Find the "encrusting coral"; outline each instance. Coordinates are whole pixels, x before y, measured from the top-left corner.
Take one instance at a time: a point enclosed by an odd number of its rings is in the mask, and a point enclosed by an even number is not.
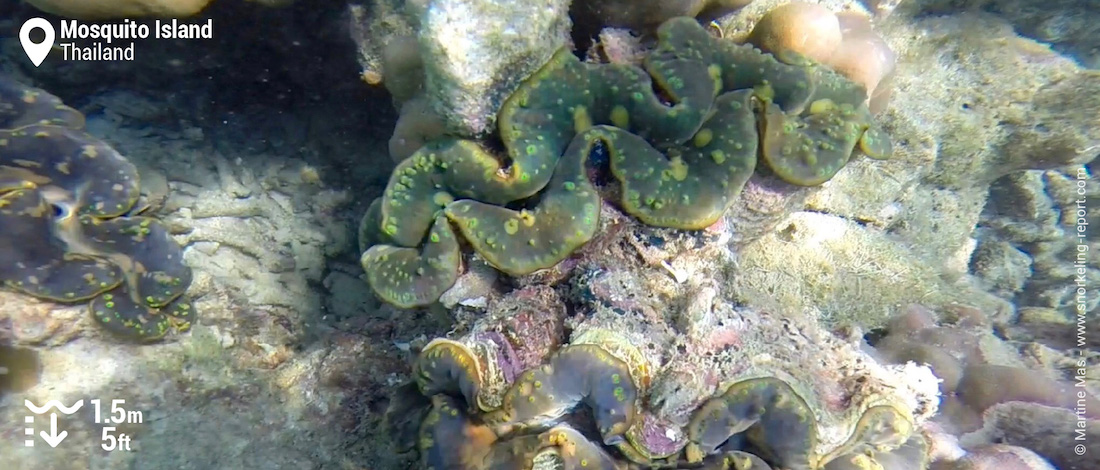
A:
[[[872,30],[869,17],[853,12],[836,14],[818,3],[791,2],[774,8],[762,17],[749,34],[747,41],[783,62],[797,64],[807,59],[824,65],[860,85],[867,91],[871,110],[877,112],[882,110],[888,100],[896,59],[896,55],[881,37]]]
[[[616,198],[621,209],[648,225],[682,229],[702,229],[716,222],[734,201],[756,167],[758,148],[770,170],[788,183],[810,187],[828,180],[847,163],[856,148],[872,158],[888,158],[891,146],[888,137],[874,126],[863,87],[825,68],[810,63],[786,64],[751,47],[712,37],[692,18],[675,18],[659,27],[657,48],[647,56],[643,68],[621,64],[583,64],[568,50],[561,50],[506,100],[497,118],[505,154],[503,158],[473,140],[447,139],[430,142],[396,167],[383,195],[361,222],[362,263],[374,291],[387,302],[406,308],[432,303],[454,283],[461,266],[450,224],[493,266],[511,275],[522,275],[555,265],[592,237],[599,223],[600,191],[588,178],[589,171],[598,164],[589,155],[607,153],[610,171],[619,185]]]
[[[748,41],[765,52],[772,53],[784,60],[784,54],[792,52],[811,60],[821,63],[827,63],[843,40],[840,23],[837,17],[825,6],[813,3],[793,2],[773,8],[759,20],[748,37]]]
[[[191,282],[191,270],[182,263],[182,251],[163,224],[151,217],[137,215],[135,208],[141,194],[137,168],[105,143],[83,131],[84,117],[52,95],[0,76],[0,282],[3,286],[42,299],[64,303],[87,301],[93,317],[111,333],[142,342],[162,338],[170,329],[186,330],[194,319],[193,307],[184,294]]]
[[[1073,384],[1051,376],[1045,371],[1024,367],[1018,353],[1001,343],[980,311],[973,318],[963,317],[953,323],[945,322],[938,324],[927,309],[912,306],[889,323],[887,334],[875,343],[874,347],[884,360],[891,362],[911,361],[928,364],[940,380],[943,413],[937,418],[946,429],[961,433],[972,432],[981,427],[989,410],[1005,403],[1017,402],[1040,406],[1080,410],[1079,419],[1100,420],[1100,402],[1084,388],[1084,381]]]
[[[1005,339],[1002,332],[1015,330],[1021,323],[1012,326],[973,307],[956,306],[935,311],[913,304],[891,320],[882,336],[873,341],[873,352],[887,362],[911,361],[928,364],[940,380],[941,397],[940,412],[927,427],[950,437],[958,451],[936,458],[932,468],[939,470],[985,468],[994,463],[1016,469],[1097,468],[1098,459],[1071,452],[1074,440],[1057,432],[1069,420],[1080,435],[1095,436],[1100,426],[1100,402],[1096,398],[1095,379],[1082,369],[1096,354],[1087,348],[1056,349],[1016,339]]]

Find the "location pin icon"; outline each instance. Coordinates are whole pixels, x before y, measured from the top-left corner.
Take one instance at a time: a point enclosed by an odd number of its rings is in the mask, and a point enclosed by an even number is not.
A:
[[[45,60],[52,48],[55,38],[55,31],[51,23],[43,18],[37,17],[27,20],[21,27],[19,36],[21,44],[25,52],[33,64],[37,67]],[[41,43],[36,43],[31,40],[30,35],[31,31],[37,28],[42,29],[44,33],[44,39]]]

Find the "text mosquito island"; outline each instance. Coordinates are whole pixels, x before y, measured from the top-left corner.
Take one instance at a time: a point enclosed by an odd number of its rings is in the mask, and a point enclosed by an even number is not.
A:
[[[60,40],[57,45],[63,52],[63,60],[84,61],[105,61],[122,60],[131,61],[135,59],[135,41],[150,39],[213,39],[213,19],[208,19],[203,22],[182,22],[176,19],[169,20],[155,20],[151,25],[130,20],[125,20],[121,23],[99,24],[89,24],[73,20],[61,20]]]

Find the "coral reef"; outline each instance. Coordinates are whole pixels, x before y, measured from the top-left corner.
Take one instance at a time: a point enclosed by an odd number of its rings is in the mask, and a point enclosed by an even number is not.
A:
[[[69,434],[64,444],[49,452],[23,446],[22,440],[4,448],[0,466],[15,468],[133,468],[169,466],[201,468],[307,466],[318,459],[334,462],[371,461],[373,468],[400,468],[401,457],[389,452],[373,431],[381,417],[378,401],[403,370],[402,353],[387,341],[362,341],[392,326],[359,276],[363,273],[351,257],[336,258],[352,250],[354,208],[348,206],[349,195],[324,164],[328,155],[351,155],[350,149],[384,148],[386,128],[367,133],[355,113],[332,114],[328,105],[314,105],[329,118],[322,134],[306,130],[310,112],[299,106],[292,113],[270,105],[223,115],[214,123],[188,105],[211,103],[217,98],[204,94],[203,84],[182,75],[173,94],[149,92],[140,82],[112,83],[94,94],[63,88],[87,118],[86,131],[107,142],[139,169],[142,193],[156,180],[170,191],[156,214],[184,249],[183,257],[194,273],[188,293],[201,317],[188,333],[149,344],[120,343],[88,314],[87,305],[49,302],[0,288],[0,344],[33,351],[40,359],[34,374],[6,363],[20,385],[35,385],[26,390],[3,391],[2,435],[23,434],[24,398],[40,404],[51,398],[68,404],[85,399],[79,418],[58,422]],[[145,412],[146,424],[127,429],[140,451],[110,456],[97,452],[102,427],[91,420],[89,397],[123,398],[128,408]],[[138,66],[133,77],[163,76]],[[332,137],[355,128],[354,140]],[[399,329],[395,337],[414,337],[417,333]],[[233,61],[221,55],[213,64],[225,64]],[[386,181],[382,168],[372,180]],[[151,59],[134,63],[150,67]],[[206,448],[198,454],[184,448]]]
[[[843,40],[826,64],[841,74],[862,85],[868,90],[868,106],[873,113],[878,113],[885,109],[894,89],[893,78],[896,71],[897,56],[880,34],[873,29],[870,18],[861,14],[848,12],[837,15],[840,23]]]
[[[978,244],[970,263],[972,270],[987,289],[1021,307],[1043,308],[1071,312],[1077,309],[1075,291],[1079,284],[1090,285],[1100,282],[1100,263],[1090,254],[1100,249],[1100,244],[1090,238],[1079,239],[1076,226],[1081,222],[1090,227],[1100,223],[1100,216],[1079,206],[1100,196],[1100,186],[1088,165],[1068,170],[1030,171],[1008,175],[994,182],[991,188],[991,196],[982,213],[976,232]],[[1097,311],[1100,299],[1088,298],[1083,304],[1083,314]],[[1059,315],[1065,323],[1072,319],[1072,315]],[[1043,340],[1050,339],[1052,335],[1046,334]]]
[[[915,362],[929,365],[940,380],[941,393],[940,414],[933,419],[941,430],[960,436],[961,443],[972,452],[969,457],[942,468],[970,468],[996,456],[988,453],[1008,452],[985,448],[991,444],[1009,444],[1027,447],[1015,453],[1024,461],[1029,461],[1030,448],[1040,454],[1031,461],[1047,459],[1066,469],[1071,462],[1081,462],[1080,456],[1068,456],[1072,445],[1064,448],[1059,436],[1032,431],[1020,432],[1014,429],[1031,421],[1037,428],[1050,423],[1055,416],[1075,414],[1075,418],[1064,418],[1086,433],[1100,424],[1100,400],[1096,400],[1097,378],[1085,374],[1084,365],[1095,358],[1095,352],[1044,350],[1034,344],[1004,342],[994,334],[991,320],[979,310],[961,306],[943,314],[944,320],[938,322],[933,311],[917,306],[912,306],[890,321],[885,336],[873,343],[874,351],[886,362]]]
[[[540,67],[554,51],[568,43],[571,22],[567,13],[570,1],[554,0],[545,2],[436,0],[421,2],[404,2],[392,0],[374,0],[368,5],[350,5],[352,37],[358,48],[363,80],[370,84],[385,84],[389,90],[402,89],[394,95],[400,105],[418,91],[449,134],[472,137],[487,134],[494,128],[496,111],[522,80]]]
[[[146,41],[138,45],[140,58],[134,62],[48,61],[35,70],[11,33],[2,38],[3,69],[24,83],[50,90],[87,116],[86,131],[109,144],[138,168],[142,192],[155,191],[156,214],[179,244],[194,276],[187,293],[201,317],[186,335],[171,334],[152,344],[121,343],[88,314],[87,304],[54,303],[0,288],[0,344],[36,353],[40,365],[30,374],[9,364],[10,377],[31,388],[0,392],[0,435],[24,435],[24,398],[33,402],[86,400],[79,416],[59,420],[58,427],[69,433],[64,443],[49,451],[41,440],[34,448],[23,447],[23,438],[0,449],[0,468],[281,468],[370,462],[370,468],[399,469],[403,458],[389,451],[375,431],[385,394],[404,370],[403,353],[389,341],[363,341],[391,333],[402,341],[420,333],[390,319],[364,284],[354,256],[354,222],[363,210],[352,203],[358,193],[380,189],[389,173],[385,165],[352,166],[368,150],[383,153],[392,122],[385,96],[354,81],[353,49],[340,34],[341,2],[301,2],[287,10],[269,10],[237,0],[225,0],[204,12],[221,32],[265,31],[235,42],[228,33],[215,42]],[[103,427],[93,421],[88,398],[125,399],[128,408],[145,412],[146,424],[126,429],[138,452],[105,454],[98,445]],[[22,20],[42,14],[24,2],[8,2],[1,7],[0,22],[7,31],[17,31]],[[377,99],[378,106],[342,107],[367,100]],[[436,322],[421,321],[416,328],[436,328]],[[205,71],[222,70],[208,79]]]
[[[449,139],[432,142],[398,165],[379,204],[364,217],[360,235],[368,248],[361,258],[373,288],[384,300],[407,308],[435,301],[455,281],[459,264],[427,253],[450,253],[450,226],[452,222],[476,251],[494,267],[514,276],[553,266],[591,238],[598,226],[600,197],[589,177],[590,153],[606,154],[611,173],[619,183],[616,199],[623,210],[649,225],[685,229],[702,229],[718,221],[754,172],[758,145],[767,167],[786,182],[803,186],[819,185],[841,170],[856,149],[876,159],[889,156],[891,141],[875,126],[865,105],[865,89],[825,69],[783,64],[749,46],[739,46],[710,36],[691,18],[670,19],[660,29],[658,46],[646,59],[645,70],[622,64],[589,65],[580,62],[565,49],[525,82],[505,103],[498,118],[508,162],[504,162],[474,141]]]
[[[1080,444],[1080,439],[1090,442],[1100,436],[1100,420],[1080,418],[1075,410],[1038,405],[1024,402],[1008,402],[993,407],[983,415],[984,427],[974,432],[960,436],[959,441],[972,452],[979,453],[979,460],[989,461],[980,455],[984,449],[997,444],[1009,444],[1020,457],[1039,462],[1039,468],[1055,468],[1063,470],[1086,470],[1100,466],[1100,459],[1091,451],[1079,456],[1075,451],[1075,446]],[[1071,425],[1073,429],[1070,434],[1060,433]]]
[[[424,466],[439,469],[442,462],[463,462],[458,468],[489,469],[505,455],[515,468],[696,468],[784,468],[799,469],[844,468],[853,458],[884,465],[894,461],[911,462],[913,469],[925,468],[926,444],[917,429],[936,412],[937,385],[929,370],[915,365],[881,366],[852,345],[840,341],[811,322],[784,319],[772,313],[735,307],[720,297],[681,310],[653,311],[658,296],[636,285],[615,293],[587,290],[567,298],[516,291],[490,306],[485,315],[452,339],[435,339],[419,352],[413,372],[418,388],[402,387],[395,392],[388,414],[389,431],[401,449],[418,449]],[[566,323],[570,336],[547,342],[544,323]],[[542,321],[517,321],[511,303],[519,302]],[[629,305],[614,299],[629,296],[642,304]],[[567,318],[562,303],[571,304],[573,315]],[[413,428],[423,437],[412,443]]]
[[[585,58],[587,62],[598,63],[641,64],[644,59],[646,51],[641,38],[634,35],[630,30],[623,28],[603,28],[599,33],[593,45],[588,50]]]
[[[423,96],[410,99],[401,105],[400,116],[396,124],[388,146],[390,156],[397,162],[403,161],[429,142],[441,138],[444,134],[445,128],[441,118],[431,110],[428,103]]]
[[[1100,108],[1100,73],[1079,67],[1075,62],[1052,52],[1047,46],[1020,38],[1008,27],[987,16],[960,16],[952,20],[939,19],[904,27],[911,32],[928,31],[936,40],[912,45],[899,52],[899,62],[918,70],[921,63],[958,57],[948,88],[934,90],[919,84],[927,81],[915,75],[894,78],[896,89],[916,85],[923,95],[935,94],[953,107],[976,111],[946,118],[942,128],[925,125],[933,118],[932,112],[911,97],[895,104],[910,117],[899,118],[893,127],[900,131],[903,127],[934,136],[939,144],[929,178],[952,189],[981,183],[981,188],[1007,174],[1026,169],[1052,169],[1085,164],[1096,157],[1095,148],[1100,142],[1097,112]],[[1009,81],[1001,80],[996,88],[977,93],[965,91],[1002,75],[1009,70],[1026,71],[1027,80]],[[901,28],[901,23],[892,23],[892,28]]]
[[[691,412],[724,391],[692,392],[712,378],[706,372],[737,369],[697,364],[700,357],[733,347],[759,324],[712,325],[706,319],[737,320],[726,308],[773,323],[841,320],[857,325],[845,339],[852,343],[902,305],[980,299],[967,290],[969,261],[981,267],[977,283],[1028,307],[990,308],[993,336],[1006,341],[1035,376],[1068,376],[1065,350],[1075,324],[1064,316],[1067,262],[1076,258],[1049,230],[1069,212],[1064,191],[1075,187],[1076,169],[1000,175],[1096,146],[1092,75],[1024,34],[1086,49],[1100,36],[1079,33],[1100,24],[1068,0],[1016,8],[1014,1],[909,0],[875,27],[899,55],[896,95],[878,118],[895,142],[895,158],[882,163],[856,159],[822,187],[797,187],[762,172],[752,176],[725,217],[701,231],[648,227],[623,214],[613,190],[602,196],[596,237],[553,268],[518,277],[503,276],[475,254],[462,259],[464,272],[441,300],[446,307],[403,312],[379,302],[362,283],[363,270],[346,253],[360,199],[376,196],[390,169],[371,157],[383,154],[391,123],[386,96],[352,79],[351,50],[315,47],[317,36],[340,37],[332,4],[305,2],[288,12],[265,11],[264,36],[210,48],[161,49],[172,42],[149,42],[138,63],[58,63],[31,70],[13,38],[4,39],[5,69],[57,90],[88,116],[88,132],[107,141],[137,166],[147,199],[130,212],[165,204],[165,220],[195,273],[189,293],[204,316],[191,332],[148,347],[110,342],[83,305],[55,304],[0,290],[0,383],[15,376],[28,390],[3,389],[7,403],[122,397],[151,419],[134,434],[140,453],[98,452],[99,429],[86,414],[60,423],[70,436],[58,449],[6,447],[0,460],[8,468],[411,468],[408,455],[393,453],[377,422],[396,384],[411,377],[402,357],[443,334],[469,347],[476,357],[505,357],[479,365],[484,401],[472,412],[460,391],[437,397],[440,421],[424,429],[453,444],[461,432],[468,440],[439,450],[467,452],[446,464],[517,469],[524,465],[631,468],[622,450],[604,444],[584,402],[550,427],[520,429],[500,438],[483,422],[517,378],[551,360],[584,321],[631,316],[616,332],[653,324],[673,329],[656,344],[670,365],[654,375],[627,440],[655,453],[684,452]],[[1093,455],[1073,456],[1072,409],[1009,400],[986,408],[979,430],[963,435],[961,454],[932,465],[1005,470],[1016,463],[1044,469],[1024,449],[990,442],[1026,447],[1065,470],[1100,469]],[[847,453],[824,464],[831,470],[923,467],[919,437],[873,458]],[[732,437],[739,450],[722,450],[690,468],[771,468],[760,456],[775,459],[750,438],[770,424]],[[601,57],[601,62],[642,63],[632,48],[648,39],[624,37]],[[0,435],[22,435],[22,406],[0,406]],[[743,357],[771,372],[773,357],[786,361],[789,351],[746,348]],[[252,26],[220,15],[242,11],[227,0],[207,13],[230,29]],[[12,31],[32,8],[14,1],[0,23]],[[425,405],[408,441],[414,445],[432,402],[413,387],[402,389]],[[14,367],[7,345],[39,355],[39,365]],[[970,15],[933,7],[945,3],[989,6]],[[833,11],[860,10],[859,1],[820,0]],[[1053,86],[1067,99],[1053,105],[1033,97]],[[806,387],[827,398],[844,397],[826,382]],[[371,21],[396,28],[383,9],[368,9]],[[970,400],[981,407],[1001,399],[983,391]],[[1100,440],[1100,423],[1087,419],[1087,440]],[[589,168],[599,191],[616,181]],[[595,146],[591,162],[607,163],[605,143]],[[831,347],[809,347],[813,359],[829,358]],[[1094,355],[1086,349],[1088,380],[1096,378]],[[754,10],[737,17],[749,27],[760,15]],[[758,0],[748,8],[770,9],[778,0]],[[412,125],[411,140],[433,140]],[[1021,253],[1030,257],[1033,274],[1024,273]],[[808,373],[834,370],[808,363]],[[880,7],[897,1],[862,1]],[[936,327],[958,327],[950,318]],[[989,180],[996,190],[987,205]]]
[[[1009,23],[1022,35],[1050,45],[1067,56],[1075,59],[1084,67],[1094,69],[1100,68],[1100,27],[1096,10],[1073,0],[1053,0],[1040,5],[1030,3],[1026,0],[927,0],[916,4],[911,8],[907,5],[902,8],[907,10],[919,7],[922,11],[936,15],[955,14],[962,12],[988,12],[1003,18]]]
[[[0,279],[5,287],[40,298],[58,302],[90,301],[88,308],[94,318],[110,332],[141,341],[157,340],[173,328],[184,331],[191,327],[195,313],[189,299],[183,295],[191,284],[191,269],[183,264],[182,248],[170,237],[167,227],[155,218],[137,215],[148,207],[137,203],[141,194],[137,168],[108,145],[83,131],[84,118],[51,95],[0,77],[0,180],[0,261]]]
[[[405,36],[395,36],[387,43],[382,51],[382,64],[387,73],[383,83],[393,99],[396,105],[401,106],[422,94],[424,85],[424,64],[420,53],[418,37],[411,35]],[[427,104],[427,98],[423,99]]]
[[[798,306],[804,311],[870,328],[881,325],[899,308],[912,302],[935,306],[963,302],[1010,314],[1015,307],[983,291],[984,281],[974,278],[969,268],[976,245],[990,230],[974,231],[990,196],[988,184],[1021,169],[1072,165],[1072,171],[1056,170],[1076,179],[1076,167],[1094,158],[1100,141],[1097,106],[1088,90],[1100,84],[1100,76],[1047,46],[1015,33],[1005,19],[1014,15],[1013,10],[928,15],[923,1],[905,2],[887,18],[875,18],[874,29],[898,56],[889,106],[875,117],[894,139],[894,154],[888,162],[852,161],[827,184],[778,205],[774,196],[785,192],[780,186],[755,202],[774,204],[744,214],[736,203],[730,211],[734,227],[747,220],[766,234],[748,248],[735,231],[741,276],[734,282],[749,295],[775,295],[778,303]],[[1065,299],[1067,267],[1075,253],[1061,250],[1061,243],[1022,244],[1006,239],[1016,250],[1044,252],[1045,263],[1034,263],[1039,278],[1016,294],[1022,305],[1050,307],[1049,299]],[[725,37],[735,41],[747,39],[757,20],[784,0],[759,0],[721,22]],[[822,0],[832,11],[862,11],[861,1]],[[1076,98],[1074,103],[1050,107],[1056,100]],[[1042,292],[1043,300],[1023,300]],[[827,282],[804,280],[804,274]],[[893,288],[895,281],[910,287]],[[1014,263],[1012,273],[1022,273]]]

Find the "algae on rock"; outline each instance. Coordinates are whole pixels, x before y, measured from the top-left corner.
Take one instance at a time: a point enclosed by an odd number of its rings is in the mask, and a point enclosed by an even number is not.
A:
[[[857,318],[860,325],[870,326],[882,323],[889,304],[919,299],[929,305],[960,300],[1011,313],[1012,305],[989,294],[968,297],[958,292],[979,292],[981,282],[969,273],[973,251],[990,230],[974,231],[983,221],[991,183],[1014,177],[1005,175],[1030,169],[1085,168],[1100,152],[1100,102],[1100,75],[1051,50],[1048,46],[1018,35],[1000,15],[972,12],[930,17],[915,13],[922,2],[910,2],[875,25],[899,57],[891,104],[877,117],[894,139],[894,158],[883,162],[855,161],[807,199],[807,209],[842,220],[853,239],[882,240],[867,246],[885,246],[906,263],[887,262],[893,254],[879,261],[880,275],[923,287],[898,298],[899,291],[868,276],[858,278],[864,300],[826,310],[826,318]],[[799,305],[821,308],[819,301],[837,285],[846,289],[855,283],[821,285],[807,282],[792,287],[790,277],[747,274],[753,285],[747,292],[782,292]],[[760,246],[741,247],[743,259],[754,260],[755,273],[794,271],[782,255],[763,260]],[[1059,241],[1033,243],[1029,248],[1045,254],[1032,267],[1041,272],[1065,263]],[[830,270],[854,274],[866,270],[866,259],[833,253]],[[1024,288],[1027,297],[1039,293],[1054,298],[1065,283],[1057,276]],[[752,18],[738,15],[726,25],[743,35],[752,26]],[[770,250],[789,244],[778,234],[766,243]],[[773,0],[759,0],[745,10],[765,9]],[[1055,306],[1035,298],[1030,305]]]
[[[492,130],[497,109],[522,80],[543,65],[553,52],[568,42],[571,23],[568,16],[569,0],[431,0],[420,18],[419,37],[424,65],[426,93],[431,106],[442,117],[451,133],[468,136],[482,135]]]

